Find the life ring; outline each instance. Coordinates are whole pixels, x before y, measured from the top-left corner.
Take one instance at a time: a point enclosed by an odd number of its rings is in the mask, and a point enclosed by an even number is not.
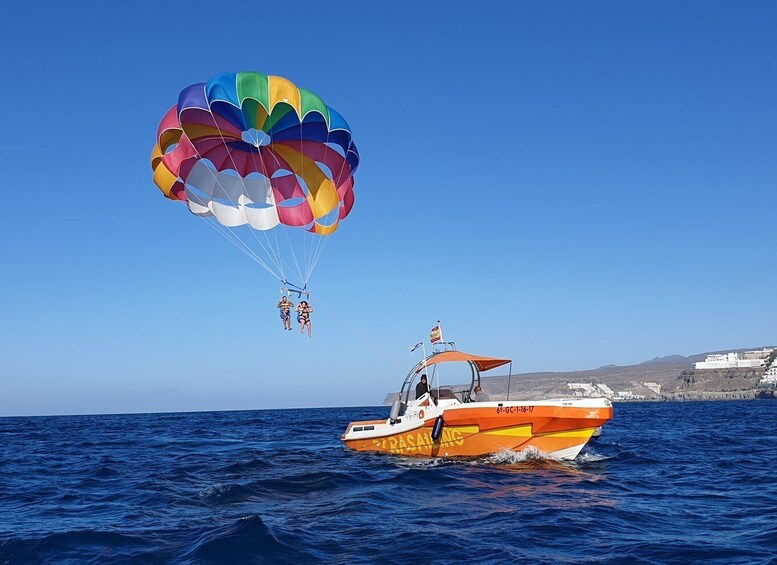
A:
[[[425,414],[424,411],[425,410],[420,410],[419,415],[418,415],[420,419],[423,419]]]

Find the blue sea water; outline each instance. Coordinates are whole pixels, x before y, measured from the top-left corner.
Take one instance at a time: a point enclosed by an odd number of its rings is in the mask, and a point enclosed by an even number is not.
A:
[[[471,461],[431,461],[351,452],[338,439],[349,420],[386,417],[387,408],[310,409],[232,412],[17,418],[0,418],[0,563],[170,563],[522,563],[774,563],[777,549],[777,401],[617,404],[614,419],[575,462],[555,462],[530,454],[500,454]]]

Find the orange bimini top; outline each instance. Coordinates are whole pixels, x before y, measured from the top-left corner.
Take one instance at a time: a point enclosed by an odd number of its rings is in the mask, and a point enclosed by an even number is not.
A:
[[[511,363],[511,359],[502,359],[480,356],[458,351],[447,351],[436,354],[429,359],[415,372],[418,373],[427,366],[448,362],[472,362],[477,368],[481,372],[490,370],[506,364]]]

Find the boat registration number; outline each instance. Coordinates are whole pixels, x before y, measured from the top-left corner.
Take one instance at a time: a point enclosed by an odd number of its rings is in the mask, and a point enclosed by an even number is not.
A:
[[[530,413],[533,412],[535,406],[501,406],[496,408],[496,413],[500,414]]]

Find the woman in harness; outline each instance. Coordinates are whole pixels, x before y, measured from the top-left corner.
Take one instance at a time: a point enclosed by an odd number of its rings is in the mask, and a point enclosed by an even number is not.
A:
[[[312,337],[312,331],[310,319],[310,313],[312,313],[313,309],[312,307],[308,305],[307,301],[302,300],[296,309],[297,315],[297,320],[300,324],[300,333],[304,333],[304,329],[307,328],[309,337]]]
[[[280,317],[283,323],[284,329],[289,331],[292,329],[291,324],[291,320],[290,311],[294,304],[284,295],[276,306],[280,311]]]

